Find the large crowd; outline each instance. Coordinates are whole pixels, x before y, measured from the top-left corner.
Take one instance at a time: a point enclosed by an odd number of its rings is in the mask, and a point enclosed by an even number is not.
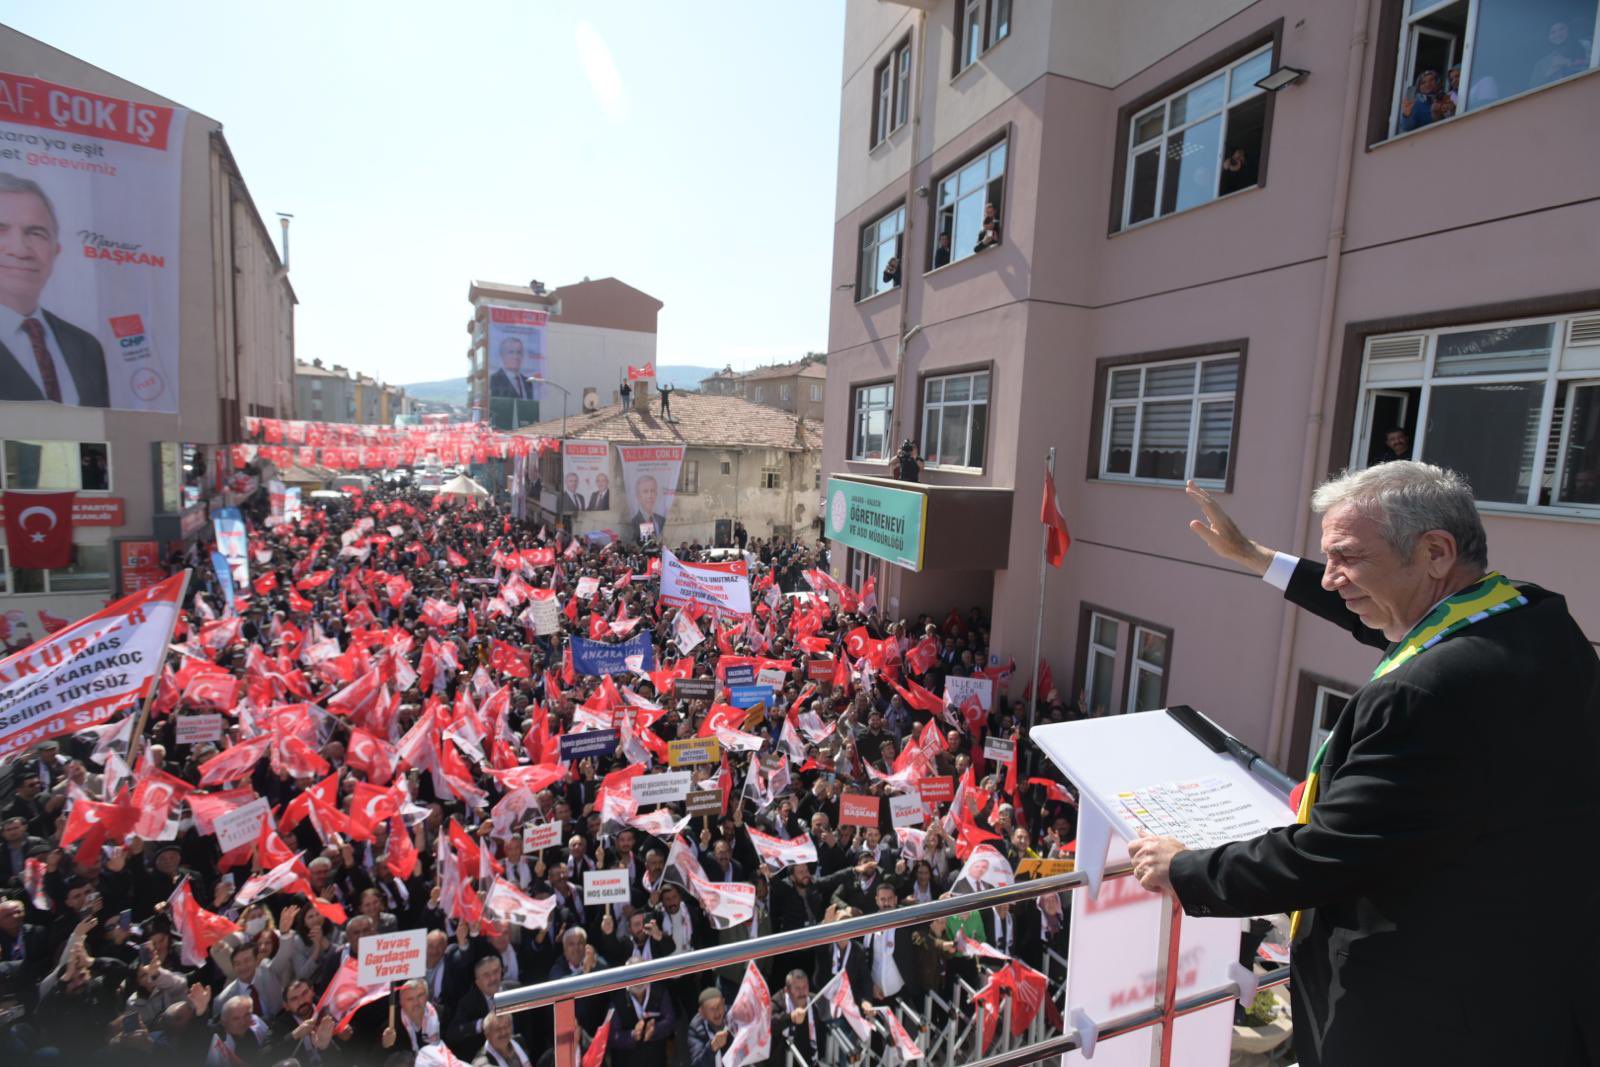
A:
[[[978,609],[898,621],[882,614],[873,591],[829,578],[826,546],[750,540],[752,615],[732,618],[706,605],[659,602],[660,546],[591,541],[511,518],[493,503],[446,503],[407,488],[384,486],[288,523],[252,516],[248,581],[231,613],[208,563],[195,566],[172,652],[147,712],[36,746],[0,775],[0,1058],[9,1063],[111,1059],[178,1064],[449,1063],[532,1067],[552,1055],[551,1010],[496,1014],[496,991],[934,899],[1008,879],[1028,861],[1070,857],[1076,820],[1072,795],[1032,767],[1025,743],[1008,763],[985,754],[986,738],[1022,739],[1022,710],[1007,698],[1012,663],[995,664]],[[926,1019],[960,982],[990,991],[1037,974],[1050,947],[1065,955],[1066,901],[1053,896],[758,962],[770,1006],[770,1059],[781,1063],[788,1047],[815,1063],[827,1033],[902,1001]],[[741,965],[579,1001],[586,1046],[630,1067],[716,1067],[740,1037],[734,1007],[750,977]],[[364,987],[357,976],[363,938],[425,928],[425,977]],[[586,675],[574,664],[573,638],[618,643],[649,632],[654,662],[616,675]],[[253,842],[222,852],[217,823],[261,797],[270,810]],[[659,804],[634,797],[634,782],[671,769],[692,772],[691,795]],[[752,710],[731,705],[727,671],[746,669],[776,687]],[[626,898],[585,904],[585,872],[626,870]],[[716,739],[709,762],[669,768],[672,740]],[[564,737],[615,730],[615,747],[563,761]],[[180,743],[178,729],[206,714],[223,716],[222,740]],[[947,677],[990,679],[993,699],[945,700]],[[1044,680],[1039,721],[1077,714]],[[709,699],[677,696],[679,680],[716,682]],[[892,797],[919,797],[916,819],[894,819]],[[686,816],[686,804],[719,792],[715,813]],[[710,549],[685,542],[674,551],[688,563],[711,558]],[[877,819],[860,817],[862,797],[876,798]],[[209,557],[203,543],[173,568]]]

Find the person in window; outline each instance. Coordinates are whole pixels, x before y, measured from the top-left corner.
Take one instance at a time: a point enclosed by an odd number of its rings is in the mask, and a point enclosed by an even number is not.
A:
[[[933,259],[933,267],[936,269],[948,264],[951,259],[951,238],[948,232],[940,235]]]
[[[1455,106],[1448,95],[1441,91],[1441,84],[1438,72],[1432,69],[1421,72],[1417,77],[1415,87],[1407,89],[1402,100],[1399,128],[1401,132],[1414,130],[1451,116],[1455,113]]]
[[[1461,68],[1459,64],[1454,64],[1446,71],[1446,92],[1453,106],[1459,111],[1461,102],[1459,98],[1460,94],[1459,86],[1460,82]]]
[[[1385,433],[1385,450],[1378,456],[1377,463],[1384,463],[1402,460],[1407,460],[1411,458],[1411,443],[1407,431],[1401,427],[1393,427]]]
[[[882,274],[882,281],[888,286],[897,288],[900,283],[900,269],[898,257],[891,257],[888,262]]]
[[[1590,42],[1581,41],[1575,38],[1568,23],[1562,19],[1551,24],[1547,37],[1551,50],[1534,64],[1530,78],[1530,88],[1544,85],[1585,69],[1589,66]]]
[[[919,481],[921,464],[915,454],[915,448],[913,442],[908,439],[902,443],[894,463],[893,474],[895,479],[914,483]]]
[[[990,200],[985,205],[985,212],[981,230],[974,251],[977,252],[1000,243],[1001,235],[1000,221],[997,206]]]

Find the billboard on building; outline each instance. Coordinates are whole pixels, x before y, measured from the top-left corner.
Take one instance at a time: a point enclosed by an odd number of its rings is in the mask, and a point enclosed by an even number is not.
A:
[[[914,571],[920,571],[923,563],[926,510],[926,494],[847,479],[831,478],[826,499],[826,528],[829,538],[833,541]]]
[[[684,455],[684,446],[636,446],[619,444],[626,499],[625,524],[640,535],[641,541],[647,535],[660,538],[671,512]]]
[[[179,380],[179,258],[182,141],[187,111],[89,92],[16,73],[0,73],[0,200],[0,232],[10,234],[5,252],[9,269],[0,272],[0,400],[177,413]]]
[[[491,398],[540,399],[539,391],[541,387],[530,379],[543,378],[545,373],[544,334],[549,315],[545,312],[525,309],[490,306],[487,338],[488,354],[489,394]]]
[[[609,443],[604,441],[563,440],[562,445],[562,469],[563,481],[560,492],[559,511],[566,512],[610,510],[610,466]]]

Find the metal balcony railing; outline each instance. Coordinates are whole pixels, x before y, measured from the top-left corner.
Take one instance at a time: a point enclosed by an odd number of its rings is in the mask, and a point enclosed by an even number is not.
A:
[[[718,946],[501,991],[492,999],[495,1012],[515,1012],[554,1006],[555,1067],[580,1067],[575,1000],[785,953],[791,953],[991,907],[1079,889],[1088,882],[1085,873],[1073,872],[1014,884]],[[1152,1006],[1104,1020],[1094,1020],[1092,1033],[1081,1032],[1082,1015],[1070,1021],[1063,1033],[969,1063],[966,1067],[1016,1067],[1147,1028],[1156,1030],[1151,1064],[1170,1067],[1175,1019],[1238,998],[1251,1000],[1257,990],[1288,983],[1290,971],[1286,966],[1254,981],[1238,970],[1234,980],[1178,1000],[1176,993],[1182,910],[1175,897],[1169,896],[1162,920],[1156,965],[1156,1000]],[[1131,862],[1106,866],[1103,881],[1132,876]]]

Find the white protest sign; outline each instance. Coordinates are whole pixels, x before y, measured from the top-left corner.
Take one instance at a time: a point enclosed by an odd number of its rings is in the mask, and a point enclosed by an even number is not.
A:
[[[556,822],[546,822],[544,823],[530,823],[525,826],[523,839],[525,852],[535,852],[561,844],[561,824]]]
[[[663,803],[681,801],[686,798],[691,783],[692,773],[685,771],[641,775],[632,780],[632,792],[634,800],[641,805],[651,803]]]
[[[669,550],[663,548],[659,601],[670,606],[683,606],[693,599],[704,607],[717,608],[734,615],[749,615],[751,611],[748,563],[742,560],[723,563],[689,564],[681,561]]]
[[[590,905],[614,902],[626,902],[630,900],[628,868],[621,868],[615,870],[585,871],[583,879],[585,905]]]
[[[1001,763],[1010,763],[1015,759],[1016,751],[1015,741],[1007,738],[991,736],[985,736],[983,752],[985,757]]]
[[[426,977],[426,928],[388,933],[368,934],[361,938],[359,961],[358,982],[363,987],[386,983],[400,982]]]
[[[555,597],[543,598],[535,597],[528,606],[534,631],[537,635],[544,636],[559,632],[559,611]]]
[[[779,668],[765,668],[758,673],[756,678],[757,684],[770,686],[777,690],[781,690],[786,682],[787,676],[786,672]]]
[[[675,639],[682,654],[687,655],[705,639],[703,633],[695,622],[689,619],[687,615],[679,613],[675,621]]]
[[[969,696],[976,695],[985,713],[992,710],[993,682],[990,678],[970,677],[962,677],[951,675],[945,679],[945,699],[956,708],[960,708]]]
[[[270,808],[266,798],[258,797],[252,801],[217,817],[214,823],[214,828],[220,849],[224,853],[252,844],[258,839],[263,820],[270,815]]]
[[[174,717],[175,729],[175,743],[181,745],[190,745],[199,743],[220,741],[223,735],[223,718],[221,714],[183,714]]]
[[[925,821],[925,811],[920,794],[913,792],[912,793],[893,795],[889,796],[889,803],[892,825],[896,827],[923,826]]]
[[[584,600],[592,598],[598,589],[600,581],[597,576],[585,576],[579,578],[576,584],[575,594],[579,599]]]

